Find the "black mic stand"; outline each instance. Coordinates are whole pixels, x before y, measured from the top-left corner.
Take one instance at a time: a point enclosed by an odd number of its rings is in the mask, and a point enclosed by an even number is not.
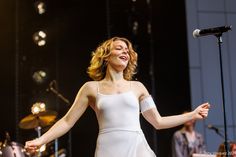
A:
[[[226,138],[224,136],[219,129],[213,126],[209,125],[208,124],[208,128],[214,130],[217,135],[219,135],[222,139]]]
[[[220,133],[218,129],[217,132],[215,129],[216,134],[217,134],[224,139],[225,137],[221,132]]]
[[[64,102],[68,105],[70,105],[70,103],[68,99],[67,99],[60,93],[55,89],[52,87],[50,87],[50,91],[56,95],[56,96],[62,100],[64,101],[62,102]]]
[[[227,127],[226,112],[225,101],[224,86],[223,72],[222,57],[222,51],[221,44],[223,43],[222,38],[222,33],[217,34],[215,36],[217,37],[218,43],[219,52],[220,66],[220,71],[221,81],[222,95],[223,111],[224,128],[224,136],[225,140],[224,142],[226,153],[226,157],[229,157],[230,152],[229,151],[229,145],[227,131]]]

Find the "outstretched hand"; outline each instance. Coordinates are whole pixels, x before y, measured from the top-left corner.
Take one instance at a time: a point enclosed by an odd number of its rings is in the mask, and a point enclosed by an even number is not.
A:
[[[205,103],[200,105],[193,111],[194,113],[194,118],[197,119],[203,119],[207,117],[208,115],[208,113],[210,108],[210,104],[209,103]]]
[[[28,140],[25,144],[25,149],[27,153],[34,154],[38,152],[40,147],[42,146],[41,142],[37,139],[29,141]]]

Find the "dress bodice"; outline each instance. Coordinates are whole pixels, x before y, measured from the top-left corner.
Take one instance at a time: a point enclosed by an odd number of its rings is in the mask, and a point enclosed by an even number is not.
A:
[[[124,93],[108,95],[102,94],[98,92],[96,101],[95,110],[98,121],[99,127],[99,133],[96,146],[95,157],[156,157],[156,156],[149,146],[141,129],[140,124],[140,107],[138,99],[132,91],[124,92]]]
[[[95,108],[96,115],[98,120],[99,128],[100,132],[104,132],[114,130],[122,130],[139,131],[140,129],[140,124],[139,117],[140,115],[139,102],[137,98],[132,91],[122,93],[109,95],[98,93]]]

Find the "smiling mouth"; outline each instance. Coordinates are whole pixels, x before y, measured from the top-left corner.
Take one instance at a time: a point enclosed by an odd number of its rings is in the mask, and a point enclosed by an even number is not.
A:
[[[127,61],[129,59],[125,56],[120,56],[119,58],[122,60]]]

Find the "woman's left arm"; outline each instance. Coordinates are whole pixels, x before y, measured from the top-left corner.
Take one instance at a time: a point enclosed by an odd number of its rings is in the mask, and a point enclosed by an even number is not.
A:
[[[145,119],[150,123],[157,129],[164,129],[173,127],[184,124],[186,122],[190,120],[195,120],[207,118],[210,105],[209,103],[204,103],[200,105],[194,110],[190,112],[183,114],[179,115],[167,116],[162,117],[159,113],[155,106],[155,104],[145,86],[140,82],[136,81],[135,83],[136,91],[139,91],[139,100],[140,102],[142,113]],[[143,107],[144,109],[143,111],[142,109]]]
[[[196,109],[190,112],[183,114],[179,115],[167,116],[162,117],[156,108],[152,108],[148,110],[147,110],[142,113],[145,119],[157,129],[164,129],[171,128],[176,126],[181,125],[190,120],[195,120],[207,118],[210,105],[209,103],[205,103],[200,105],[196,108]]]

